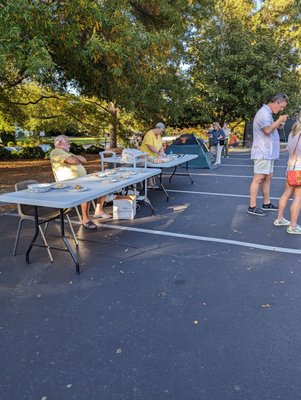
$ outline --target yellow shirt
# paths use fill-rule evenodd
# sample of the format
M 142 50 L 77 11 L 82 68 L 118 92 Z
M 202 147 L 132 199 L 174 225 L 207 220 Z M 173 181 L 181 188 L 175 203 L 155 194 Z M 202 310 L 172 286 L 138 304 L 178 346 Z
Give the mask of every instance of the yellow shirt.
M 149 130 L 145 135 L 142 143 L 140 148 L 141 150 L 142 151 L 147 153 L 151 155 L 152 156 L 158 156 L 158 155 L 150 150 L 147 145 L 151 145 L 152 146 L 158 151 L 162 148 L 162 139 L 160 133 L 157 137 L 153 132 L 153 130 Z
M 53 172 L 55 176 L 57 181 L 62 181 L 66 180 L 87 175 L 87 173 L 83 165 L 79 164 L 69 164 L 64 161 L 73 155 L 73 154 L 62 149 L 55 148 L 51 151 L 50 156 L 51 163 Z

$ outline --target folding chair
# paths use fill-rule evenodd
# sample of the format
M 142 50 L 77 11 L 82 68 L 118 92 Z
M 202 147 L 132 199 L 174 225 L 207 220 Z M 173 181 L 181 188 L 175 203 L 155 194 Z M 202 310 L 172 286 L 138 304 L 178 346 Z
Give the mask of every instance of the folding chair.
M 41 221 L 45 221 L 45 232 L 39 224 L 39 231 L 45 246 L 46 246 L 49 257 L 51 262 L 53 262 L 53 258 L 51 253 L 50 248 L 46 240 L 45 234 L 47 229 L 48 224 L 48 220 L 60 217 L 60 210 L 56 209 L 44 207 L 39 207 L 39 218 Z M 34 212 L 34 207 L 29 205 L 22 205 L 18 204 L 17 207 L 18 213 L 20 218 L 13 250 L 13 255 L 15 257 L 20 237 L 20 234 L 22 226 L 24 220 L 28 220 L 35 221 Z M 15 184 L 15 190 L 17 191 L 26 189 L 29 184 L 39 183 L 35 180 L 25 180 L 27 181 L 22 181 Z M 78 248 L 78 242 L 73 229 L 68 213 L 71 210 L 69 209 L 65 211 L 66 218 L 69 224 L 72 235 L 76 245 Z

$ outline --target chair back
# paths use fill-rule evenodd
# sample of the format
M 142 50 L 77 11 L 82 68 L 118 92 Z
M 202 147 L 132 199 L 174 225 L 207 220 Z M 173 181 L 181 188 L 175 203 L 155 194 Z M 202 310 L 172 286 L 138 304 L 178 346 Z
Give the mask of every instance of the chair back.
M 33 206 L 27 205 L 18 204 L 17 207 L 18 213 L 21 218 L 28 217 L 33 217 L 34 215 L 34 210 Z M 36 180 L 24 180 L 26 181 L 21 181 L 16 183 L 15 186 L 15 191 L 18 191 L 26 189 L 29 184 L 35 184 L 39 182 Z

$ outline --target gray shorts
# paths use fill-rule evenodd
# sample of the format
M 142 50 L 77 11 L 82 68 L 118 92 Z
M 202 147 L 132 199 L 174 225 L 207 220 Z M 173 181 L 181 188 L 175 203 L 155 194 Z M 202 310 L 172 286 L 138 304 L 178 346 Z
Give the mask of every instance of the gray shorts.
M 269 174 L 273 173 L 274 165 L 274 160 L 254 160 L 254 173 L 259 174 L 269 175 Z

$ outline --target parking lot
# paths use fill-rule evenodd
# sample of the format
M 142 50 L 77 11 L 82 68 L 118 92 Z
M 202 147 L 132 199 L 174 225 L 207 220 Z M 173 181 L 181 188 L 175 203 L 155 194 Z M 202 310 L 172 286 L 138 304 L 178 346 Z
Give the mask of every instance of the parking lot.
M 1 250 L 0 269 L 1 320 L 0 326 L 1 346 L 0 398 L 14 400 L 73 400 L 273 400 L 277 399 L 296 400 L 300 398 L 301 384 L 300 378 L 301 326 L 299 307 L 301 303 L 301 251 L 299 235 L 288 235 L 283 227 L 273 227 L 274 212 L 263 218 L 247 215 L 248 193 L 253 171 L 249 152 L 232 153 L 218 169 L 191 169 L 194 185 L 185 176 L 176 176 L 169 185 L 167 176 L 164 181 L 170 197 L 168 203 L 162 192 L 153 190 L 148 194 L 157 212 L 152 217 L 149 207 L 141 206 L 134 220 L 112 220 L 102 224 L 96 233 L 75 225 L 80 242 L 78 255 L 81 266 L 81 275 L 75 275 L 74 266 L 68 254 L 54 251 L 54 263 L 50 263 L 44 249 L 33 248 L 30 265 L 25 264 L 24 253 L 32 232 L 30 221 L 24 227 L 18 256 L 11 256 L 18 220 L 15 214 L 0 215 Z M 285 185 L 286 153 L 276 162 L 271 191 L 272 201 L 277 203 Z M 57 226 L 50 227 L 50 241 L 56 242 Z

